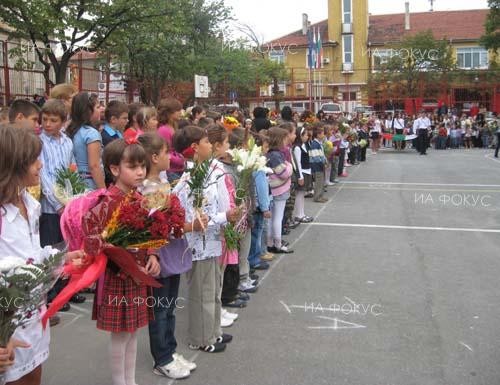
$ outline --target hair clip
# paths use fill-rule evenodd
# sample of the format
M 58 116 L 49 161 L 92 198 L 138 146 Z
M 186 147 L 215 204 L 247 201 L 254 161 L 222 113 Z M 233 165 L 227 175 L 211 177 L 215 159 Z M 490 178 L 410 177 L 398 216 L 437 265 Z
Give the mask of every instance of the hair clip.
M 184 150 L 182 151 L 182 155 L 187 159 L 193 159 L 195 154 L 195 151 L 193 147 L 191 145 Z
M 128 136 L 125 138 L 124 139 L 125 143 L 128 145 L 135 144 L 139 144 L 139 140 L 138 139 L 140 135 L 137 131 L 134 135 Z

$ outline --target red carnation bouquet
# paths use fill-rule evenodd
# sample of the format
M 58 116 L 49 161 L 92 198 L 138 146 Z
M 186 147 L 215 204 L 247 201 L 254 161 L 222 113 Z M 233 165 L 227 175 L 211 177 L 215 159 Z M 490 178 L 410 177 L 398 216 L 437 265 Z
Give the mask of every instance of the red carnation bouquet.
M 136 193 L 132 193 L 128 194 L 119 206 L 113 213 L 110 219 L 101 235 L 104 242 L 123 248 L 154 249 L 159 248 L 166 245 L 171 234 L 176 238 L 182 237 L 185 220 L 185 213 L 177 196 L 160 191 L 155 192 L 144 196 Z

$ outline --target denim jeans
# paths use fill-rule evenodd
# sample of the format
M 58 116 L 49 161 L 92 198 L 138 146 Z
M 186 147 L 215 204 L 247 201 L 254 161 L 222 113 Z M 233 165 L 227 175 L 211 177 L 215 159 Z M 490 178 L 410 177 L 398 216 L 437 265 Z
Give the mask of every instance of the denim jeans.
M 175 329 L 175 316 L 174 312 L 178 295 L 180 279 L 180 275 L 176 275 L 164 278 L 158 278 L 157 281 L 164 286 L 157 288 L 153 288 L 154 303 L 154 320 L 149 322 L 150 349 L 156 365 L 162 366 L 168 364 L 173 361 L 172 355 L 176 352 L 177 343 L 174 335 Z
M 483 149 L 484 148 L 488 148 L 489 144 L 489 136 L 484 134 L 483 134 L 481 138 L 482 138 Z
M 250 251 L 248 256 L 248 260 L 250 267 L 255 266 L 261 263 L 260 257 L 263 253 L 262 246 L 262 239 L 264 227 L 264 217 L 262 212 L 255 212 L 253 216 L 254 225 L 251 231 L 251 242 Z

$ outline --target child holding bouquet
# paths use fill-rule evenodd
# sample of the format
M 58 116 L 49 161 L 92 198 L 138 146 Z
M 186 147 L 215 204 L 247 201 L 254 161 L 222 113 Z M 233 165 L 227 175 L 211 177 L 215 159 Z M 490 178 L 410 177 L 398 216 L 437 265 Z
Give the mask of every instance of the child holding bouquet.
M 222 284 L 221 293 L 221 301 L 224 306 L 229 307 L 242 307 L 246 306 L 246 302 L 238 298 L 238 286 L 240 282 L 240 276 L 238 252 L 238 245 L 241 235 L 235 227 L 225 226 L 222 241 L 221 274 L 221 280 Z M 230 155 L 228 153 L 229 148 L 228 133 L 224 127 L 215 124 L 207 127 L 207 131 L 209 140 L 212 145 L 213 154 L 216 159 L 216 167 L 220 168 L 224 174 L 224 181 L 227 192 L 220 197 L 221 209 L 226 210 L 236 208 L 236 172 L 232 164 Z M 221 316 L 221 327 L 229 327 L 233 322 L 235 315 L 232 313 L 222 311 Z
M 111 370 L 113 385 L 135 385 L 135 371 L 137 348 L 137 330 L 147 325 L 153 318 L 153 309 L 147 306 L 145 299 L 149 294 L 148 286 L 141 280 L 139 274 L 133 277 L 125 272 L 120 263 L 110 252 L 104 276 L 98 283 L 94 302 L 92 318 L 97 320 L 97 328 L 111 333 L 110 354 Z M 117 139 L 106 146 L 103 156 L 105 169 L 114 179 L 114 184 L 108 188 L 98 204 L 83 217 L 83 226 L 85 251 L 91 255 L 96 255 L 103 251 L 102 233 L 108 226 L 113 214 L 126 197 L 137 198 L 136 188 L 141 185 L 146 175 L 146 153 L 143 147 L 136 143 L 128 143 L 121 139 Z M 156 277 L 160 271 L 157 250 L 139 250 L 128 253 L 137 271 Z
M 30 131 L 12 126 L 1 126 L 0 132 L 0 260 L 11 255 L 38 263 L 41 262 L 42 250 L 40 246 L 39 219 L 41 210 L 40 205 L 26 190 L 29 186 L 35 186 L 39 184 L 39 177 L 42 164 L 39 159 L 42 148 L 42 144 L 39 138 Z M 50 330 L 42 328 L 40 312 L 36 311 L 25 325 L 16 329 L 10 342 L 17 341 L 13 353 L 11 345 L 6 349 L 0 349 L 3 354 L 0 361 L 7 359 L 8 368 L 3 375 L 7 383 L 38 385 L 41 381 L 41 365 L 48 358 L 49 352 Z M 80 250 L 67 254 L 68 259 L 84 257 Z M 23 348 L 20 348 L 19 341 L 24 341 Z
M 180 179 L 174 190 L 186 211 L 186 220 L 192 223 L 203 213 L 209 217 L 209 222 L 204 231 L 195 231 L 185 234 L 192 252 L 193 267 L 188 274 L 189 293 L 188 298 L 188 312 L 189 318 L 188 325 L 189 347 L 194 350 L 199 350 L 210 353 L 220 352 L 226 349 L 226 343 L 231 342 L 232 336 L 220 334 L 221 306 L 219 291 L 221 276 L 219 259 L 222 254 L 221 227 L 228 222 L 236 222 L 238 218 L 238 209 L 232 209 L 224 212 L 221 207 L 220 198 L 226 191 L 222 170 L 216 168 L 216 164 L 211 161 L 212 149 L 206 130 L 193 126 L 187 126 L 175 132 L 174 145 L 178 153 L 193 161 Z
M 158 280 L 163 286 L 159 288 L 153 288 L 153 295 L 155 299 L 154 314 L 154 319 L 149 322 L 150 349 L 155 362 L 153 373 L 175 379 L 180 379 L 188 377 L 191 371 L 196 369 L 196 364 L 187 360 L 181 355 L 176 352 L 177 342 L 175 338 L 175 324 L 176 320 L 174 312 L 178 295 L 181 271 L 172 272 L 174 263 L 170 263 L 172 257 L 180 260 L 184 258 L 191 260 L 191 255 L 184 238 L 178 239 L 171 237 L 168 244 L 160 249 L 159 253 L 162 270 Z M 144 184 L 143 193 L 162 191 L 167 192 L 171 189 L 167 180 L 161 176 L 170 166 L 168 147 L 164 139 L 157 134 L 149 132 L 139 137 L 139 141 L 146 151 L 146 158 L 147 178 Z M 197 218 L 192 224 L 188 222 L 184 224 L 184 233 L 192 231 L 201 231 L 208 223 L 208 218 L 204 215 L 201 219 L 201 223 Z

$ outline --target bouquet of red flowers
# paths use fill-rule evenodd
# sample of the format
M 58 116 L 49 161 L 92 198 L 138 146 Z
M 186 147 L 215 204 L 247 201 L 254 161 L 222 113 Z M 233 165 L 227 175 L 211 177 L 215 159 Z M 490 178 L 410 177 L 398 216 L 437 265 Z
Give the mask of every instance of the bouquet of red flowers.
M 136 193 L 130 193 L 126 197 L 114 212 L 101 235 L 104 242 L 120 247 L 145 249 L 158 248 L 167 245 L 170 234 L 177 238 L 182 237 L 185 220 L 185 213 L 177 196 L 159 191 L 143 196 Z

